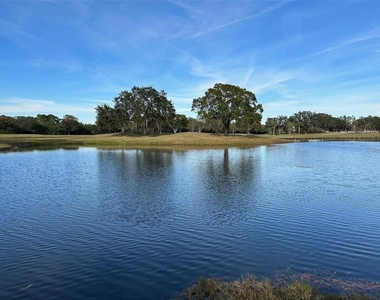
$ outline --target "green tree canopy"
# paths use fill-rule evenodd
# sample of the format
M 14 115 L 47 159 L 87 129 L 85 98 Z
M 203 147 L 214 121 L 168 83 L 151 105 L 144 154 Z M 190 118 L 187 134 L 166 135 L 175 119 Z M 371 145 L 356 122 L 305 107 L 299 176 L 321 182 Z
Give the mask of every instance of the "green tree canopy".
M 254 93 L 238 86 L 228 84 L 216 83 L 213 88 L 210 88 L 206 91 L 204 96 L 194 99 L 192 105 L 192 111 L 197 112 L 199 118 L 208 122 L 217 121 L 223 125 L 225 135 L 228 135 L 230 127 L 231 121 L 242 119 L 246 121 L 249 119 L 248 116 L 253 115 L 252 120 L 257 120 L 258 118 L 256 114 L 261 114 L 263 110 L 261 105 L 257 105 L 257 100 Z
M 120 131 L 124 132 L 128 130 L 139 132 L 140 130 L 144 135 L 149 131 L 155 131 L 161 134 L 165 130 L 171 128 L 175 132 L 178 130 L 176 112 L 173 103 L 167 99 L 165 90 L 158 91 L 151 86 L 143 87 L 134 86 L 130 91 L 122 91 L 118 96 L 114 98 L 114 108 L 105 104 L 96 106 L 97 115 L 97 119 L 96 123 L 99 131 L 103 133 Z
M 77 117 L 70 115 L 65 115 L 62 120 L 60 124 L 60 128 L 62 133 L 65 133 L 69 135 L 75 131 L 80 127 L 80 123 L 77 118 Z
M 95 108 L 97 113 L 96 120 L 96 126 L 98 130 L 99 133 L 107 133 L 116 132 L 118 127 L 116 110 L 108 105 L 106 104 L 101 104 L 103 105 L 99 105 Z

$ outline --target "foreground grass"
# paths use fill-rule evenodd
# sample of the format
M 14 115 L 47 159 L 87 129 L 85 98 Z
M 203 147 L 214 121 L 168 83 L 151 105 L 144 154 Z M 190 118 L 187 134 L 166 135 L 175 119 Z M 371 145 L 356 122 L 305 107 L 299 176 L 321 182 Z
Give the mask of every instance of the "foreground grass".
M 176 299 L 197 300 L 283 300 L 366 300 L 375 299 L 360 293 L 347 295 L 341 294 L 331 294 L 325 293 L 314 288 L 309 284 L 298 282 L 294 282 L 284 286 L 274 285 L 268 280 L 258 280 L 251 276 L 247 276 L 231 282 L 223 282 L 214 278 L 205 278 L 201 277 L 198 282 L 181 293 Z
M 233 147 L 251 147 L 276 144 L 290 142 L 296 140 L 308 140 L 312 139 L 321 140 L 359 140 L 380 141 L 380 134 L 374 133 L 359 134 L 341 133 L 308 134 L 276 135 L 249 135 L 239 134 L 226 137 L 221 134 L 187 132 L 184 133 L 140 136 L 142 135 L 130 135 L 118 133 L 114 134 L 90 135 L 44 135 L 22 134 L 0 134 L 0 151 L 6 151 L 11 149 L 24 148 L 55 147 L 80 146 L 91 146 L 120 148 L 137 147 L 163 147 L 198 148 Z

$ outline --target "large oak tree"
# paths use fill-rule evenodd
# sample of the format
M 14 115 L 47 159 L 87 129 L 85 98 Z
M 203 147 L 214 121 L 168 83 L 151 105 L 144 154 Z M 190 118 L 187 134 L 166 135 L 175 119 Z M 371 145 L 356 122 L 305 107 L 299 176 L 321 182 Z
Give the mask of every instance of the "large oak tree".
M 234 120 L 239 120 L 243 119 L 248 120 L 248 116 L 252 114 L 258 114 L 261 116 L 263 110 L 261 105 L 257 104 L 257 100 L 254 93 L 238 86 L 229 84 L 218 83 L 206 91 L 204 96 L 194 99 L 192 105 L 192 111 L 197 112 L 199 118 L 208 121 L 219 121 L 223 126 L 225 135 L 227 136 L 229 132 L 231 122 Z
M 134 86 L 130 91 L 122 91 L 118 96 L 114 98 L 114 108 L 107 105 L 99 105 L 96 107 L 97 115 L 97 125 L 101 132 L 110 132 L 119 131 L 124 132 L 128 130 L 137 131 L 142 131 L 143 134 L 153 130 L 159 133 L 171 126 L 176 116 L 175 108 L 171 100 L 167 99 L 165 90 L 158 91 L 151 86 L 143 87 Z

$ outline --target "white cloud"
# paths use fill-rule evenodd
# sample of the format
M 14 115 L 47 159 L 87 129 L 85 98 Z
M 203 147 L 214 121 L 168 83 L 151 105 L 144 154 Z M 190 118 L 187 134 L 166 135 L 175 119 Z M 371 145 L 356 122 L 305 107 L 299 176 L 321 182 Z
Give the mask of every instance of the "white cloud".
M 62 104 L 55 101 L 44 100 L 24 98 L 12 97 L 14 98 L 4 99 L 0 100 L 0 110 L 3 114 L 10 115 L 20 115 L 41 114 L 45 113 L 74 114 L 79 112 L 83 113 L 94 112 L 94 108 L 88 106 L 88 104 L 82 106 L 78 105 L 66 104 Z

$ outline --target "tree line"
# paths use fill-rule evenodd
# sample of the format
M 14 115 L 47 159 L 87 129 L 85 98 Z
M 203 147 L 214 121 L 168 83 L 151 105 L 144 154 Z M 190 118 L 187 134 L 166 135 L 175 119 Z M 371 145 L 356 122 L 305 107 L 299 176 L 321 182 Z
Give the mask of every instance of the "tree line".
M 153 86 L 139 87 L 135 86 L 128 90 L 121 91 L 113 100 L 113 105 L 101 104 L 96 107 L 96 124 L 82 124 L 75 116 L 66 115 L 61 119 L 54 115 L 39 114 L 35 117 L 12 117 L 0 115 L 0 133 L 27 133 L 50 134 L 90 134 L 122 132 L 136 134 L 160 134 L 167 132 L 198 131 L 227 134 L 232 133 L 262 133 L 277 134 L 333 132 L 363 132 L 380 131 L 380 117 L 375 116 L 361 117 L 357 119 L 353 116 L 334 117 L 328 114 L 308 111 L 300 111 L 289 116 L 268 117 L 264 125 L 262 123 L 263 105 L 258 103 L 254 93 L 235 85 L 217 83 L 206 91 L 203 96 L 193 99 L 191 110 L 197 114 L 196 118 L 177 113 L 172 101 L 167 98 L 167 94 L 164 90 L 158 91 Z
M 9 117 L 11 116 L 0 115 L 0 133 L 37 134 L 92 134 L 96 132 L 96 126 L 91 124 L 84 124 L 78 121 L 77 117 L 70 115 L 66 115 L 61 119 L 52 114 L 38 114 L 36 117 L 26 116 Z
M 319 113 L 308 111 L 300 111 L 290 116 L 285 116 L 281 115 L 273 118 L 267 118 L 266 122 L 264 126 L 268 134 L 273 134 L 310 133 L 335 132 L 351 132 L 355 133 L 362 132 L 380 132 L 380 116 L 370 116 L 357 118 L 353 116 L 346 116 L 334 117 L 325 113 Z

